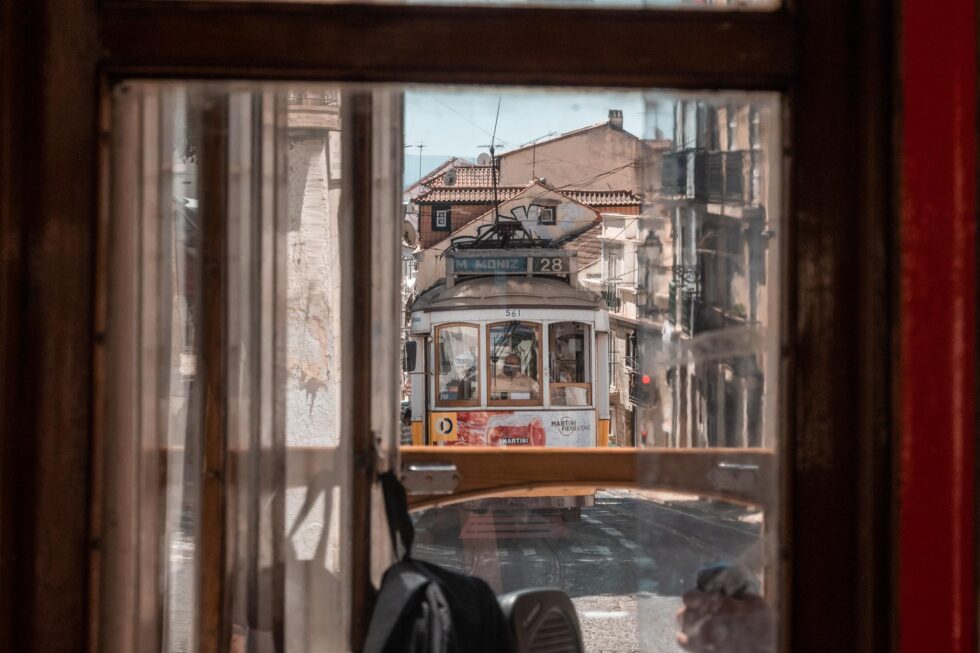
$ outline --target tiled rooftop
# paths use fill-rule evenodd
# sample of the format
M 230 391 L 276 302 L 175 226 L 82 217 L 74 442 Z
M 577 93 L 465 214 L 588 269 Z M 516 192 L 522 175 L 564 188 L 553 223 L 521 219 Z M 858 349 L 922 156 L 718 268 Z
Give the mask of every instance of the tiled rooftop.
M 596 223 L 595 225 L 584 231 L 566 240 L 561 243 L 562 248 L 577 252 L 577 268 L 582 269 L 594 263 L 601 258 L 602 245 L 599 236 L 602 230 L 602 223 Z
M 415 199 L 416 203 L 423 204 L 446 203 L 493 203 L 494 193 L 492 187 L 464 187 L 460 185 L 449 187 L 437 187 L 421 194 Z M 587 206 L 638 206 L 642 203 L 640 197 L 628 190 L 557 190 L 558 193 Z M 497 189 L 497 197 L 501 202 L 512 199 L 526 187 L 505 186 Z
M 418 204 L 451 203 L 463 203 L 492 204 L 494 200 L 494 191 L 492 187 L 437 187 L 420 194 L 414 201 Z M 499 187 L 497 191 L 497 199 L 502 202 L 512 198 L 525 189 L 524 187 Z
M 424 180 L 424 184 L 432 188 L 453 187 L 489 187 L 493 186 L 492 166 L 471 165 L 454 167 Z

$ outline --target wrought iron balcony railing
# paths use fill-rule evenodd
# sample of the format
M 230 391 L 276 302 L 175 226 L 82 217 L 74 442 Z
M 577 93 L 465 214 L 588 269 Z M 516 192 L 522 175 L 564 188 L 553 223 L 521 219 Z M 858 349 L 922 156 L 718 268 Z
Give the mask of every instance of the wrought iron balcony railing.
M 681 298 L 682 302 L 680 319 L 682 330 L 689 335 L 700 331 L 700 313 L 702 305 L 701 296 L 700 292 L 692 290 L 684 289 L 681 293 Z
M 607 305 L 611 311 L 618 311 L 622 305 L 622 301 L 618 294 L 617 285 L 606 282 L 604 282 L 602 286 L 601 294 Z

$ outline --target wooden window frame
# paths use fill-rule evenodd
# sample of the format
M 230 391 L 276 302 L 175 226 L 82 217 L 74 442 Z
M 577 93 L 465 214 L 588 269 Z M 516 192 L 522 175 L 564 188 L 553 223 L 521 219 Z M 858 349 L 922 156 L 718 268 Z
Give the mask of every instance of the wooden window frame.
M 434 372 L 435 390 L 433 399 L 435 408 L 458 408 L 462 407 L 473 408 L 480 407 L 483 387 L 479 376 L 480 364 L 479 364 L 481 325 L 476 323 L 460 322 L 452 322 L 435 325 L 433 329 L 434 335 Z M 472 328 L 475 332 L 477 341 L 475 354 L 477 358 L 476 362 L 478 375 L 477 397 L 472 400 L 462 400 L 444 401 L 439 399 L 440 355 L 439 338 L 441 330 L 453 327 L 463 327 Z
M 522 320 L 511 320 L 488 323 L 485 326 L 486 341 L 485 348 L 485 363 L 487 390 L 487 407 L 492 408 L 521 407 L 545 407 L 545 382 L 543 376 L 543 356 L 544 344 L 542 340 L 543 326 L 541 322 Z M 491 357 L 492 343 L 491 332 L 494 327 L 513 323 L 513 322 L 534 327 L 537 333 L 538 359 L 537 369 L 538 373 L 538 399 L 518 400 L 506 399 L 508 400 L 493 399 L 491 382 L 493 370 Z
M 896 316 L 894 183 L 891 163 L 897 6 L 888 0 L 796 0 L 773 12 L 326 5 L 150 0 L 12 0 L 2 6 L 2 73 L 0 167 L 16 184 L 0 184 L 0 235 L 5 246 L 0 275 L 2 379 L 18 379 L 0 387 L 4 432 L 0 474 L 0 521 L 18 526 L 0 531 L 0 558 L 15 562 L 0 569 L 0 650 L 60 652 L 97 648 L 98 595 L 100 508 L 97 500 L 105 401 L 104 300 L 108 173 L 109 91 L 127 78 L 282 80 L 345 82 L 597 86 L 639 88 L 770 90 L 784 93 L 784 131 L 794 164 L 783 181 L 787 193 L 782 336 L 784 368 L 780 486 L 783 492 L 781 636 L 785 651 L 882 651 L 891 648 L 892 526 L 892 320 Z M 350 434 L 355 460 L 356 496 L 366 506 L 373 472 L 368 343 L 352 353 L 362 372 L 352 379 L 357 426 Z M 355 242 L 370 254 L 370 161 L 355 165 Z M 352 647 L 362 642 L 369 593 L 365 583 L 354 583 Z M 362 119 L 345 126 L 358 150 L 371 151 L 371 121 Z M 370 279 L 365 276 L 353 308 L 355 322 L 370 321 Z M 370 551 L 355 551 L 355 579 L 369 579 Z M 369 537 L 367 518 L 357 518 L 352 537 Z M 498 47 L 457 50 L 452 44 L 492 42 Z M 856 329 L 828 328 L 854 322 Z

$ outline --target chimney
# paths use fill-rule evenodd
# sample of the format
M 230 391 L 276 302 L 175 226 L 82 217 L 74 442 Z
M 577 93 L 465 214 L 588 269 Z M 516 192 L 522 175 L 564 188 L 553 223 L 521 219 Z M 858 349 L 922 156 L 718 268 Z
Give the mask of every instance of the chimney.
M 623 130 L 623 114 L 622 110 L 616 109 L 610 109 L 609 112 L 608 122 L 611 127 L 618 130 Z

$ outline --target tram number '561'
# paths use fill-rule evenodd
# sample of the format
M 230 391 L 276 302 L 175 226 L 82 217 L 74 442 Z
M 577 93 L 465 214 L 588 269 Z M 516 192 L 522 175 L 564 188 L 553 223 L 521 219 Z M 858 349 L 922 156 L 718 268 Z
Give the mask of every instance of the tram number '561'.
M 533 260 L 533 272 L 556 273 L 562 273 L 567 272 L 566 265 L 566 259 L 562 257 L 535 257 Z
M 519 309 L 505 309 L 505 317 L 512 318 L 519 318 L 521 313 Z

